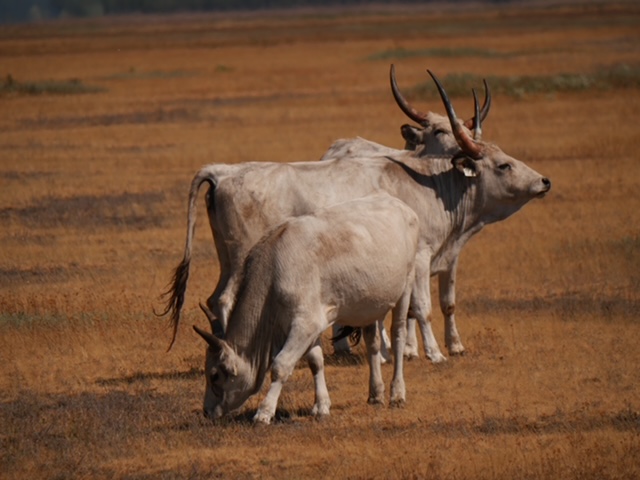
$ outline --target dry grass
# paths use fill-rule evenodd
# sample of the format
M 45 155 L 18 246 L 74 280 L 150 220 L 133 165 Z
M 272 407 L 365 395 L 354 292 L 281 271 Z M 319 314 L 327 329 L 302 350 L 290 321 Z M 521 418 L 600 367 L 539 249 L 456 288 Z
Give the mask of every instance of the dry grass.
M 422 358 L 407 365 L 408 403 L 403 410 L 367 406 L 367 371 L 361 362 L 330 360 L 326 371 L 333 403 L 332 418 L 320 424 L 309 417 L 313 394 L 308 369 L 298 369 L 284 390 L 276 424 L 259 430 L 248 422 L 260 398 L 253 398 L 236 417 L 213 425 L 201 417 L 203 344 L 189 326 L 203 321 L 196 304 L 211 293 L 218 270 L 203 207 L 200 212 L 194 265 L 178 345 L 168 355 L 169 325 L 151 313 L 183 251 L 187 189 L 192 175 L 201 164 L 217 162 L 314 160 L 337 138 L 359 136 L 400 147 L 399 126 L 406 121 L 388 94 L 388 51 L 418 52 L 394 60 L 401 89 L 418 93 L 428 67 L 444 78 L 451 74 L 507 78 L 590 74 L 624 64 L 636 68 L 640 63 L 640 10 L 632 4 L 513 9 L 462 12 L 430 10 L 338 15 L 152 17 L 0 28 L 1 79 L 9 75 L 25 84 L 74 81 L 104 90 L 84 95 L 7 92 L 0 99 L 0 393 L 0 478 L 582 478 L 638 478 L 640 474 L 640 320 L 640 210 L 637 113 L 638 85 L 514 96 L 497 93 L 484 135 L 553 180 L 552 193 L 504 222 L 487 228 L 464 250 L 459 268 L 458 321 L 469 354 L 436 368 Z M 460 116 L 472 113 L 468 96 L 454 98 Z M 442 110 L 433 97 L 413 98 L 424 109 Z M 434 328 L 442 339 L 442 321 L 436 312 Z

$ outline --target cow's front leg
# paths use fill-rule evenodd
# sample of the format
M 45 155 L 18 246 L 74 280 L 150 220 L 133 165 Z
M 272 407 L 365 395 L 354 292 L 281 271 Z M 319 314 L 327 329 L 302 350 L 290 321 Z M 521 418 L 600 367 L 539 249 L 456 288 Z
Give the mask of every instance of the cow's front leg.
M 308 363 L 313 375 L 315 388 L 315 402 L 311 413 L 315 416 L 324 416 L 329 415 L 331 403 L 326 383 L 324 372 L 324 363 L 323 354 L 319 338 L 306 355 Z
M 457 263 L 457 258 L 450 269 L 439 274 L 439 284 L 440 306 L 442 312 L 445 320 L 445 343 L 448 349 L 449 355 L 460 355 L 464 354 L 465 350 L 456 327 L 455 316 L 455 290 Z
M 367 356 L 370 370 L 369 381 L 369 393 L 368 404 L 384 404 L 384 385 L 382 377 L 381 365 L 380 342 L 380 337 L 377 322 L 363 328 L 363 334 L 367 350 Z
M 285 380 L 282 375 L 274 374 L 272 372 L 272 381 L 268 393 L 261 403 L 256 413 L 253 418 L 254 423 L 270 424 L 271 420 L 275 415 L 278 400 Z
M 430 257 L 418 255 L 416 259 L 416 275 L 414 287 L 411 300 L 410 315 L 416 318 L 418 322 L 422 336 L 423 344 L 427 358 L 433 363 L 438 363 L 445 362 L 446 358 L 441 352 L 432 330 L 431 321 L 431 314 L 432 310 L 430 288 Z M 409 321 L 408 325 L 407 344 L 409 341 L 413 322 Z
M 320 326 L 308 318 L 305 319 L 301 317 L 293 321 L 292 326 L 283 347 L 274 359 L 271 369 L 271 384 L 268 393 L 260 405 L 253 419 L 254 422 L 269 424 L 274 416 L 282 387 L 293 371 L 296 364 L 311 347 L 322 332 L 327 327 L 326 323 Z

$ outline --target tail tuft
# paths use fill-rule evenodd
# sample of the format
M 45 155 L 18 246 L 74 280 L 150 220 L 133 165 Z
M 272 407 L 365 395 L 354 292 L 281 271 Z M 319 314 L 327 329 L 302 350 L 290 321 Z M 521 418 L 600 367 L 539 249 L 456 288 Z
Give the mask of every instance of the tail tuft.
M 171 282 L 171 286 L 167 291 L 162 294 L 162 298 L 167 298 L 166 307 L 163 311 L 155 315 L 162 316 L 170 314 L 170 321 L 173 330 L 170 344 L 167 351 L 170 351 L 175 342 L 177 334 L 180 318 L 180 313 L 184 303 L 185 295 L 189 273 L 190 260 L 185 258 L 176 268 Z

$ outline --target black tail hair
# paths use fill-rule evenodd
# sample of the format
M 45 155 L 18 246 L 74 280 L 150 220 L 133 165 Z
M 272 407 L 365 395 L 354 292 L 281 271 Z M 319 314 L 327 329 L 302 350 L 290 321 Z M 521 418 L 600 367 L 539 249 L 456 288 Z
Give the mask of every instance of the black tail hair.
M 189 275 L 189 268 L 190 260 L 185 258 L 176 268 L 169 289 L 162 294 L 162 298 L 166 298 L 166 305 L 164 310 L 159 313 L 153 312 L 158 316 L 163 316 L 170 313 L 170 321 L 172 328 L 172 336 L 170 344 L 167 351 L 170 351 L 175 342 L 180 319 L 180 313 L 184 302 L 187 283 Z

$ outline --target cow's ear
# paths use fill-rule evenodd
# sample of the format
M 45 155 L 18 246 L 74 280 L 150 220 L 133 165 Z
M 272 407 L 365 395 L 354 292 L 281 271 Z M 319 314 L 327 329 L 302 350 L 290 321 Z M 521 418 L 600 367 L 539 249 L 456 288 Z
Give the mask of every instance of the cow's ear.
M 479 174 L 479 172 L 476 161 L 465 155 L 461 155 L 453 158 L 452 162 L 455 168 L 461 172 L 464 176 L 469 177 L 477 177 Z
M 401 125 L 401 132 L 402 136 L 405 140 L 407 146 L 411 146 L 413 148 L 404 147 L 407 149 L 413 149 L 422 142 L 422 136 L 421 138 L 422 129 L 413 126 L 408 124 Z

